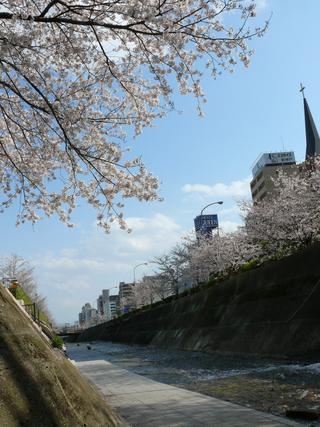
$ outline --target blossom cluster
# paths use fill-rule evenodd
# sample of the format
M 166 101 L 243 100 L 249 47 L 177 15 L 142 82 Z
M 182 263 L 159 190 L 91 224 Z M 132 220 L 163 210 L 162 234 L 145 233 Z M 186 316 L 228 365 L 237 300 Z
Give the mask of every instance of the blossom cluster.
M 155 119 L 163 116 L 173 108 L 172 95 L 176 87 L 183 94 L 189 93 L 197 97 L 199 109 L 204 96 L 200 87 L 201 65 L 204 59 L 214 76 L 226 69 L 231 70 L 238 61 L 248 65 L 251 52 L 246 43 L 250 37 L 263 35 L 265 28 L 250 30 L 247 22 L 256 15 L 253 2 L 238 0 L 162 0 L 125 0 L 120 2 L 116 0 L 71 0 L 67 2 L 56 0 L 10 0 L 1 2 L 0 19 L 0 121 L 1 125 L 0 168 L 1 208 L 5 209 L 17 199 L 20 204 L 18 223 L 28 220 L 35 222 L 43 215 L 57 214 L 61 220 L 71 225 L 71 214 L 82 198 L 96 209 L 99 224 L 108 231 L 110 219 L 118 219 L 121 227 L 126 228 L 122 212 L 124 199 L 133 197 L 146 201 L 157 199 L 158 180 L 146 170 L 140 159 L 128 159 L 125 143 L 128 133 L 138 135 L 145 126 L 151 126 Z M 229 15 L 233 25 L 223 24 Z

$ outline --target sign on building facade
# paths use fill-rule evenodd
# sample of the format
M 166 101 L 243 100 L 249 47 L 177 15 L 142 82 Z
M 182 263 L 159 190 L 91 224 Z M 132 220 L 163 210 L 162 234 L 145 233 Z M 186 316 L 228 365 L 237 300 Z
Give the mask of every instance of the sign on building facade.
M 263 167 L 268 166 L 275 166 L 280 165 L 295 164 L 295 158 L 294 153 L 295 152 L 292 151 L 288 152 L 263 153 L 261 156 L 254 166 L 252 170 L 252 173 L 254 177 Z

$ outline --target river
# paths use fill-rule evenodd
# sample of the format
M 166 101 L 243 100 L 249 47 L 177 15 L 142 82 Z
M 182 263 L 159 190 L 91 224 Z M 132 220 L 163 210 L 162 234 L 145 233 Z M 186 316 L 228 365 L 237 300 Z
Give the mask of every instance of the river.
M 278 377 L 291 374 L 320 375 L 320 363 L 303 363 L 278 361 L 267 359 L 232 357 L 198 352 L 159 348 L 108 342 L 98 341 L 91 343 L 68 343 L 67 348 L 69 357 L 76 361 L 102 359 L 106 360 L 132 372 L 145 376 L 157 381 L 173 385 L 182 386 L 199 381 L 211 380 L 250 374 L 265 376 L 263 375 Z

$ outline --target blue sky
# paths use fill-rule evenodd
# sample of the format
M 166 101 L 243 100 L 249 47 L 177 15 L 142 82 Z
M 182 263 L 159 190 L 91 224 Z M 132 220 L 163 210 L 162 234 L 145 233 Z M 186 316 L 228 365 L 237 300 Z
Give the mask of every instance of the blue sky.
M 133 267 L 164 253 L 177 243 L 181 236 L 193 228 L 193 219 L 207 203 L 223 199 L 225 204 L 207 209 L 205 213 L 217 213 L 221 227 L 226 231 L 233 230 L 241 221 L 238 214 L 237 201 L 244 198 L 250 198 L 249 183 L 253 163 L 262 152 L 294 150 L 297 161 L 302 161 L 305 154 L 305 140 L 302 98 L 299 89 L 300 81 L 307 87 L 305 93 L 316 124 L 320 131 L 320 49 L 318 33 L 320 10 L 320 0 L 299 1 L 295 0 L 260 0 L 257 21 L 262 22 L 273 13 L 269 29 L 265 36 L 252 42 L 255 52 L 248 70 L 239 65 L 233 74 L 225 73 L 215 80 L 206 77 L 202 83 L 208 101 L 204 108 L 204 119 L 197 116 L 195 100 L 187 97 L 176 97 L 177 106 L 183 113 L 173 113 L 142 134 L 133 144 L 133 152 L 142 155 L 145 164 L 161 181 L 160 195 L 166 199 L 160 203 L 141 203 L 134 201 L 127 203 L 126 218 L 133 231 L 130 235 L 115 228 L 108 236 L 95 226 L 95 213 L 82 203 L 74 217 L 76 228 L 68 229 L 54 218 L 44 220 L 33 227 L 29 224 L 15 228 L 15 207 L 1 216 L 1 243 L 0 256 L 18 254 L 34 265 L 40 292 L 47 297 L 49 308 L 57 322 L 74 322 L 84 302 L 94 303 L 101 290 L 109 288 L 114 294 L 120 281 L 133 281 Z M 137 280 L 144 274 L 152 273 L 155 267 L 151 265 L 136 268 Z

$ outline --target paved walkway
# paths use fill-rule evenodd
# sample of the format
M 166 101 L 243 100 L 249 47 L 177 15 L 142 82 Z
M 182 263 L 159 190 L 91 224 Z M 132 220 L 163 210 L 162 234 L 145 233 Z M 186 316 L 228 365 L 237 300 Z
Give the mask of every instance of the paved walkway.
M 109 404 L 116 409 L 131 426 L 138 427 L 196 427 L 200 426 L 213 427 L 267 427 L 298 426 L 302 425 L 292 421 L 257 411 L 197 393 L 160 383 L 120 368 L 104 360 L 95 360 L 91 361 L 76 362 L 76 367 L 100 389 L 107 398 Z

